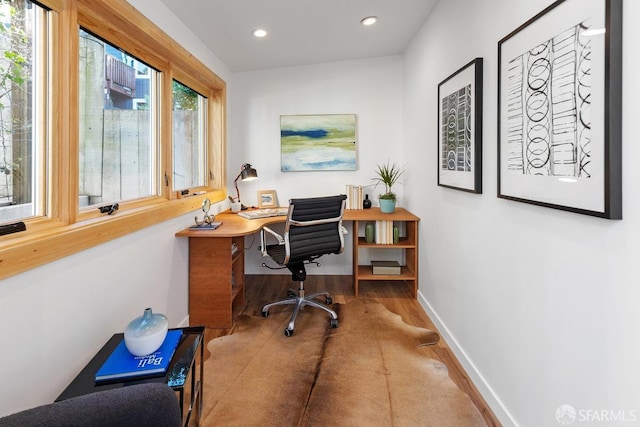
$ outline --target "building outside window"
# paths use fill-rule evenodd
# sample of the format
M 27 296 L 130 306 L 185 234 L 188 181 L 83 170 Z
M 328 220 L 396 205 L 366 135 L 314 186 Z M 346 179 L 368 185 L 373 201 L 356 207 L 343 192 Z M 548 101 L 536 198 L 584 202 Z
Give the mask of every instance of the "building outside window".
M 79 31 L 79 42 L 79 207 L 139 199 L 159 194 L 158 180 L 157 115 L 156 107 L 158 72 L 143 62 L 83 29 Z
M 206 149 L 207 143 L 205 123 L 206 124 L 207 99 L 197 92 L 179 82 L 174 79 L 172 88 L 173 96 L 173 184 L 171 188 L 175 191 L 207 186 L 207 166 Z

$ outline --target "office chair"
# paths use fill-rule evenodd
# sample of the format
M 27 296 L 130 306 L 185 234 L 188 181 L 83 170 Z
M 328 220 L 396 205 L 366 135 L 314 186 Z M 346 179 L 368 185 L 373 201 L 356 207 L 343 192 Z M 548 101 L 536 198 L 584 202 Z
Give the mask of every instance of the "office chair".
M 304 281 L 306 277 L 306 264 L 313 263 L 320 265 L 314 260 L 326 254 L 340 254 L 344 248 L 343 234 L 347 231 L 342 225 L 342 220 L 346 199 L 345 195 L 323 197 L 291 199 L 284 229 L 283 237 L 268 227 L 263 227 L 261 234 L 261 250 L 264 257 L 269 257 L 278 264 L 278 268 L 288 268 L 292 274 L 292 280 L 300 282 L 298 290 L 288 289 L 288 299 L 267 304 L 262 309 L 263 316 L 268 317 L 270 307 L 278 305 L 295 305 L 287 327 L 283 333 L 287 336 L 291 336 L 294 331 L 296 317 L 301 309 L 307 305 L 321 309 L 330 314 L 330 326 L 334 328 L 338 327 L 338 318 L 336 313 L 316 300 L 322 297 L 327 305 L 333 304 L 330 294 L 326 292 L 316 293 L 305 296 Z M 278 240 L 278 244 L 267 244 L 267 232 Z M 263 267 L 274 268 L 263 263 Z

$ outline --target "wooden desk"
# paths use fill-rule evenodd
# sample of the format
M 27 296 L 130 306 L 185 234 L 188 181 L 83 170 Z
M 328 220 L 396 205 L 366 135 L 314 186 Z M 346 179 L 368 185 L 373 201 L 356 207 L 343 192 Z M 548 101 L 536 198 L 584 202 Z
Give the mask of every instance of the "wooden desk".
M 176 237 L 189 237 L 189 309 L 190 325 L 204 325 L 210 328 L 230 328 L 232 324 L 232 306 L 244 304 L 244 288 L 245 284 L 244 265 L 244 237 L 260 231 L 263 226 L 284 221 L 287 217 L 283 216 L 249 220 L 229 212 L 215 215 L 215 222 L 222 222 L 221 226 L 214 230 L 193 230 L 188 228 L 177 233 Z M 237 249 L 232 252 L 233 244 Z
M 217 230 L 193 230 L 189 228 L 176 233 L 176 237 L 189 237 L 189 307 L 190 325 L 204 325 L 210 328 L 229 328 L 233 325 L 232 312 L 233 305 L 244 305 L 244 288 L 245 284 L 244 265 L 244 237 L 259 232 L 265 225 L 283 222 L 286 218 L 282 216 L 249 220 L 227 211 L 216 215 L 215 220 L 223 223 Z M 418 280 L 418 224 L 419 218 L 401 207 L 392 214 L 381 213 L 378 207 L 364 210 L 345 210 L 343 221 L 353 221 L 353 272 L 355 297 L 357 298 L 360 281 L 370 280 L 381 281 L 398 281 L 409 284 L 412 288 L 414 298 L 417 298 Z M 362 247 L 379 250 L 390 249 L 404 249 L 406 262 L 400 275 L 373 275 L 369 265 L 359 265 L 359 251 Z M 374 243 L 366 243 L 364 237 L 357 236 L 360 223 L 374 222 L 380 220 L 405 222 L 406 236 L 402 236 L 398 244 L 378 245 Z M 234 243 L 237 250 L 232 253 Z

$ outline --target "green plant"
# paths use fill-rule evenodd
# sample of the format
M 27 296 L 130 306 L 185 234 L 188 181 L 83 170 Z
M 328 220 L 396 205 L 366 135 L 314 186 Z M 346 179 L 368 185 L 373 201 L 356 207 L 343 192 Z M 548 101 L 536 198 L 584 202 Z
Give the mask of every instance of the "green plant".
M 404 167 L 400 167 L 395 163 L 391 164 L 388 162 L 385 164 L 377 165 L 376 171 L 377 177 L 373 178 L 373 181 L 376 182 L 376 186 L 382 183 L 385 187 L 385 193 L 379 196 L 380 199 L 385 199 L 396 200 L 396 194 L 392 190 L 393 185 L 399 182 L 399 178 L 405 171 Z

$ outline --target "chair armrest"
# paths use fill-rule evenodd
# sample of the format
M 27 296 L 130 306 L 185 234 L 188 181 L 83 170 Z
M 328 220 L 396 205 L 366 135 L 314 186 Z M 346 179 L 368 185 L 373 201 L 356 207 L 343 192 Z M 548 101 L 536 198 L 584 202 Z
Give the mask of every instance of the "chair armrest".
M 263 226 L 260 232 L 261 246 L 261 250 L 263 257 L 268 255 L 266 251 L 267 241 L 267 233 L 271 234 L 271 235 L 277 239 L 279 245 L 284 245 L 285 243 L 284 239 L 282 236 L 271 229 L 269 227 Z

